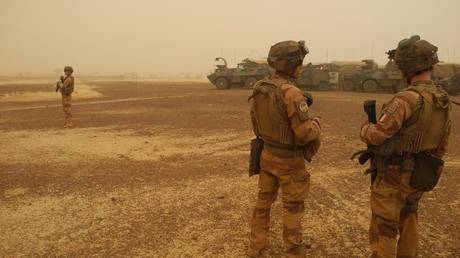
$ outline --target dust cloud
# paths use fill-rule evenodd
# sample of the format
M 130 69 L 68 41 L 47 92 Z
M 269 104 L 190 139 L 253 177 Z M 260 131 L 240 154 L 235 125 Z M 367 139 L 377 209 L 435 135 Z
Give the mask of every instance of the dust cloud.
M 394 47 L 400 39 L 417 33 L 440 47 L 439 56 L 443 61 L 460 62 L 460 41 L 458 13 L 460 2 L 455 0 L 436 1 L 432 0 L 386 1 L 368 1 L 362 0 L 344 1 L 334 0 L 316 1 L 244 0 L 226 1 L 205 0 L 195 1 L 178 0 L 166 1 L 138 0 L 134 1 L 108 0 L 92 1 L 88 0 L 72 1 L 44 0 L 40 1 L 10 0 L 0 0 L 0 33 L 2 37 L 0 44 L 0 75 L 35 74 L 52 74 L 69 63 L 76 68 L 76 74 L 110 74 L 137 73 L 147 75 L 156 75 L 189 73 L 199 76 L 207 73 L 212 69 L 215 56 L 226 56 L 231 66 L 246 57 L 263 58 L 271 44 L 286 39 L 305 39 L 311 51 L 306 61 L 316 62 L 338 60 L 357 60 L 372 58 L 383 64 L 386 58 L 385 51 Z

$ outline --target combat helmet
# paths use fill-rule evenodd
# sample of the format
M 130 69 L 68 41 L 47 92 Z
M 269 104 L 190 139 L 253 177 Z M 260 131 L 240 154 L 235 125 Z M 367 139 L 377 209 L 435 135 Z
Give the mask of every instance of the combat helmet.
M 70 66 L 65 66 L 64 68 L 64 72 L 69 71 L 71 73 L 73 73 L 73 68 Z
M 423 71 L 430 70 L 435 64 L 439 62 L 438 58 L 437 53 L 438 48 L 427 41 L 421 39 L 419 35 L 415 35 L 410 38 L 400 41 L 396 50 L 395 57 L 395 61 L 399 68 L 404 74 L 407 79 L 409 80 L 414 76 Z
M 276 44 L 271 47 L 269 53 L 267 60 L 269 65 L 274 69 L 279 72 L 284 72 L 289 71 L 293 69 L 299 65 L 302 65 L 304 57 L 309 53 L 308 49 L 305 45 L 305 41 L 298 41 L 300 42 L 292 41 L 284 41 Z

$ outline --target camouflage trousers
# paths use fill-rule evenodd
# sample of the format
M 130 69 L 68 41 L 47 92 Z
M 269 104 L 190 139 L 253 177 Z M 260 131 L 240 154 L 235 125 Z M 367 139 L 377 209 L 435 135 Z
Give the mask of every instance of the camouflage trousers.
M 72 116 L 71 111 L 71 102 L 72 98 L 71 95 L 62 95 L 62 101 L 63 109 L 65 120 L 66 123 L 70 123 L 71 121 Z
M 305 251 L 302 244 L 301 220 L 304 214 L 304 201 L 308 193 L 310 182 L 310 175 L 305 169 L 305 163 L 303 157 L 283 158 L 273 155 L 267 151 L 263 151 L 261 159 L 261 170 L 258 184 L 259 188 L 258 197 L 253 213 L 251 221 L 250 250 L 262 250 L 267 244 L 267 240 L 269 232 L 270 212 L 272 203 L 276 200 L 279 189 L 281 186 L 283 207 L 283 238 L 287 257 L 305 257 Z
M 416 257 L 418 241 L 417 216 L 418 203 L 423 193 L 415 189 L 410 186 L 410 181 L 413 171 L 413 161 L 409 160 L 402 163 L 392 163 L 390 159 L 390 163 L 385 165 L 386 169 L 378 171 L 376 179 L 371 188 L 371 204 L 372 216 L 370 225 L 369 236 L 372 257 L 383 257 L 387 258 L 398 257 Z

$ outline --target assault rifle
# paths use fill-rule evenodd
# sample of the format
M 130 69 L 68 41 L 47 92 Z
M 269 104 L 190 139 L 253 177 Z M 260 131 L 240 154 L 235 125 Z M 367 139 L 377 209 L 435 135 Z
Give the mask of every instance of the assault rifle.
M 60 76 L 60 82 L 59 80 L 56 84 L 56 88 L 55 91 L 58 92 L 61 88 L 63 86 L 61 86 L 64 81 L 64 76 Z
M 363 165 L 369 160 L 371 160 L 371 167 L 370 171 L 371 175 L 371 183 L 375 180 L 377 172 L 373 166 L 373 159 L 374 155 L 369 149 L 369 145 L 367 150 L 359 151 L 352 155 L 351 159 L 353 160 L 355 157 L 359 155 L 358 159 L 359 163 L 359 164 Z M 368 121 L 373 124 L 377 124 L 376 104 L 376 100 L 366 100 L 363 105 L 364 107 L 364 111 L 367 115 L 368 117 Z

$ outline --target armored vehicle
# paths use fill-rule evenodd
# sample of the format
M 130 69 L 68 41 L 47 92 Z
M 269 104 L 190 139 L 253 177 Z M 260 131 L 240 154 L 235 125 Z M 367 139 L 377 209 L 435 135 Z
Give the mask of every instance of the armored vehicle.
M 460 64 L 450 63 L 444 63 L 442 62 L 435 65 L 433 71 L 433 78 L 444 87 L 446 91 L 450 94 L 460 94 Z
M 448 79 L 460 73 L 460 64 L 439 62 L 441 63 L 436 64 L 434 67 L 432 75 L 435 80 L 439 80 Z
M 366 64 L 363 62 L 353 62 L 333 61 L 332 64 L 335 68 L 338 74 L 339 80 L 339 89 L 346 91 L 355 91 L 360 90 L 361 77 L 363 68 Z
M 362 60 L 368 64 L 363 69 L 361 85 L 361 90 L 367 92 L 375 92 L 379 90 L 398 92 L 399 91 L 407 86 L 400 71 L 394 61 L 394 52 L 391 50 L 387 52 L 389 60 L 384 67 L 378 67 L 377 63 L 372 60 Z
M 217 89 L 229 89 L 233 87 L 243 87 L 252 88 L 255 83 L 259 80 L 272 73 L 272 69 L 268 65 L 266 61 L 258 60 L 254 60 L 246 58 L 242 62 L 238 64 L 236 68 L 228 68 L 228 64 L 226 60 L 220 56 L 215 59 L 216 63 L 220 61 L 224 63 L 216 65 L 216 69 L 209 75 L 207 77 L 211 83 L 217 87 Z
M 331 63 L 327 63 L 315 64 L 310 63 L 303 67 L 303 70 L 301 76 L 297 81 L 297 85 L 302 88 L 310 90 L 316 90 L 327 91 L 333 89 L 337 89 L 339 80 L 338 78 L 338 74 L 335 68 Z
M 459 95 L 460 93 L 460 73 L 458 73 L 450 77 L 436 80 L 440 85 L 442 85 L 447 92 L 452 95 Z

